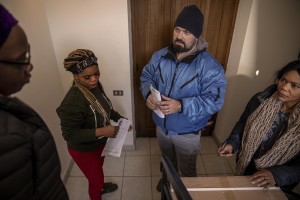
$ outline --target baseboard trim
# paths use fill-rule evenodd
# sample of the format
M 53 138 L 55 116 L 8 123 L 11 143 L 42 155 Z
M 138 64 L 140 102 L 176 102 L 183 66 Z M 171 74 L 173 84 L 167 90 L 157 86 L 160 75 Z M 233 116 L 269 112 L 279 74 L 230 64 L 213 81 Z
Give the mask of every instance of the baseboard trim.
M 71 171 L 73 167 L 74 163 L 73 159 L 70 159 L 68 163 L 67 167 L 62 177 L 63 183 L 66 185 L 70 176 Z

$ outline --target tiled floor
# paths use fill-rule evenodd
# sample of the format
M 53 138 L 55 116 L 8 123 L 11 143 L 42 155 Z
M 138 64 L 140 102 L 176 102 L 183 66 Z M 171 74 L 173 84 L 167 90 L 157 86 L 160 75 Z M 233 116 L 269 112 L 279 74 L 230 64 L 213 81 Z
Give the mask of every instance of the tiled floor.
M 118 184 L 119 188 L 116 192 L 103 195 L 102 200 L 160 200 L 160 193 L 156 191 L 155 187 L 160 177 L 159 164 L 161 155 L 156 138 L 137 138 L 135 151 L 124 151 L 120 158 L 112 157 L 106 157 L 105 160 L 104 167 L 105 181 L 111 181 Z M 217 152 L 217 146 L 212 137 L 201 137 L 201 148 L 197 164 L 197 170 L 198 176 L 214 176 L 233 175 L 235 167 L 235 158 L 226 159 L 217 157 L 216 150 Z M 89 200 L 88 191 L 87 180 L 79 169 L 75 163 L 74 165 L 67 183 L 67 189 L 71 200 Z
M 106 157 L 105 160 L 104 167 L 105 181 L 111 181 L 118 184 L 119 188 L 116 192 L 103 195 L 103 200 L 160 200 L 160 194 L 155 188 L 161 174 L 159 170 L 160 157 L 161 155 L 156 138 L 137 138 L 135 151 L 124 151 L 120 158 L 112 157 Z M 228 159 L 218 158 L 216 153 L 217 147 L 212 137 L 201 137 L 201 150 L 198 159 L 197 168 L 198 176 L 229 175 L 233 175 L 233 170 L 235 167 L 235 163 L 234 159 Z M 75 163 L 74 165 L 67 183 L 67 189 L 71 200 L 88 200 L 87 183 L 86 179 Z

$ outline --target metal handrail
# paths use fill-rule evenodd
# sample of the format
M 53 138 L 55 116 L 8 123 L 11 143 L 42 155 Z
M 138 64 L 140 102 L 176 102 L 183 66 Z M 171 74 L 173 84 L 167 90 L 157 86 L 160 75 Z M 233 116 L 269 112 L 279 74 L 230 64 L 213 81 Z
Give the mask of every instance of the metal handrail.
M 162 156 L 161 161 L 161 170 L 163 175 L 162 178 L 161 200 L 172 200 L 171 191 L 170 185 L 171 185 L 178 200 L 192 200 L 192 199 L 189 193 L 178 175 L 172 164 L 169 159 L 165 156 Z
M 160 166 L 162 174 L 162 181 L 161 200 L 173 200 L 171 193 L 171 189 L 170 184 L 176 196 L 177 200 L 192 200 L 192 199 L 184 184 L 183 183 L 177 173 L 169 159 L 165 156 L 162 156 L 161 160 L 161 164 Z M 281 188 L 285 195 L 289 200 L 298 200 L 300 199 L 300 195 L 299 194 L 292 191 Z

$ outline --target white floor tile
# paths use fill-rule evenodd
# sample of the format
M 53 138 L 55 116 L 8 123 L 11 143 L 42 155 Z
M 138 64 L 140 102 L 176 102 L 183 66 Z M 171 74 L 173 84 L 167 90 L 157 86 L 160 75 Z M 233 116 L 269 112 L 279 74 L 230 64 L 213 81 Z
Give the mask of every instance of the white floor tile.
M 125 165 L 124 172 L 124 176 L 151 176 L 150 157 L 151 156 L 126 156 L 125 159 Z
M 152 156 L 150 157 L 151 161 L 151 176 L 161 176 L 160 168 L 161 156 Z
M 126 156 L 130 156 L 143 155 L 150 155 L 150 139 L 148 138 L 137 138 L 136 143 L 136 149 L 135 151 L 131 151 L 127 150 L 126 152 Z
M 161 153 L 158 143 L 157 138 L 150 138 L 150 147 L 151 155 L 161 155 Z
M 203 163 L 202 157 L 199 155 L 198 154 L 197 161 L 197 167 L 196 165 L 197 169 L 197 174 L 198 176 L 205 175 L 206 175 L 206 171 Z
M 212 154 L 210 155 L 201 155 L 203 162 L 207 175 L 216 174 L 216 175 L 223 174 L 233 174 L 233 172 L 226 158 L 218 157 L 217 158 L 217 154 Z
M 124 200 L 152 200 L 151 183 L 151 177 L 124 177 L 123 182 L 122 196 L 121 199 Z
M 125 157 L 106 157 L 105 160 L 103 168 L 105 177 L 106 176 L 123 176 L 124 174 L 124 169 Z
M 218 147 L 215 142 L 213 138 L 209 136 L 203 136 L 205 137 L 201 137 L 200 142 L 200 152 L 198 152 L 202 155 L 209 154 L 216 154 Z
M 70 200 L 87 200 L 89 199 L 88 190 L 88 182 L 86 178 L 84 177 L 69 177 L 69 179 L 66 186 L 69 196 Z
M 236 169 L 236 154 L 234 154 L 234 155 L 228 158 L 227 158 L 230 165 L 234 173 L 235 173 Z

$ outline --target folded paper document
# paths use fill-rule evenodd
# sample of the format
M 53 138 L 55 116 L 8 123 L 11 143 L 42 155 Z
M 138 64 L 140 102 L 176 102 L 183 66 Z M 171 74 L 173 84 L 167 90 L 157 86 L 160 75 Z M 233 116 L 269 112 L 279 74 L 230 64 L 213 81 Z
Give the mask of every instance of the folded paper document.
M 120 157 L 122 149 L 125 139 L 127 133 L 130 126 L 131 126 L 131 122 L 128 120 L 123 118 L 119 120 L 119 130 L 117 134 L 116 138 L 110 138 L 108 139 L 105 147 L 102 153 L 102 156 L 111 156 Z
M 159 91 L 155 89 L 151 84 L 150 87 L 151 93 L 153 97 L 155 100 L 156 101 L 158 102 L 161 101 L 161 95 Z M 161 118 L 165 118 L 165 115 L 160 111 L 162 110 L 157 109 L 153 111 Z

